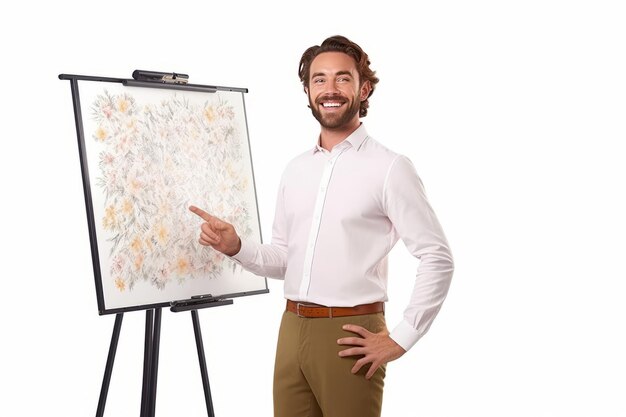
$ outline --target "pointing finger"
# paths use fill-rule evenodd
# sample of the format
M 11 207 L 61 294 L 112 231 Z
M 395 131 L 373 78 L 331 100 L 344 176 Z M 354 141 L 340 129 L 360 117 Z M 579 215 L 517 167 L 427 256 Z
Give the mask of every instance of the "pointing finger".
M 210 215 L 210 214 L 203 210 L 193 205 L 189 207 L 189 210 L 203 219 L 208 222 L 214 217 Z

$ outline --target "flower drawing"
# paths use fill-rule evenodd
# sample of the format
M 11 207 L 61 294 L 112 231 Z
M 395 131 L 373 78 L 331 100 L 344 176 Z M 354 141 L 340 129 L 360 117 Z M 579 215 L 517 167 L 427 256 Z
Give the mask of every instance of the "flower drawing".
M 183 284 L 187 280 L 219 278 L 226 270 L 236 271 L 237 264 L 212 249 L 200 246 L 198 242 L 199 222 L 188 217 L 187 207 L 192 204 L 203 205 L 207 210 L 233 224 L 242 238 L 253 234 L 251 223 L 254 218 L 246 196 L 253 192 L 245 170 L 245 155 L 242 151 L 244 132 L 239 131 L 235 122 L 236 113 L 231 104 L 215 93 L 203 103 L 193 103 L 176 95 L 163 101 L 140 103 L 131 93 L 111 94 L 104 90 L 91 105 L 92 117 L 96 127 L 90 137 L 100 148 L 96 186 L 104 197 L 103 217 L 98 220 L 111 245 L 110 260 L 110 276 L 115 288 L 120 292 L 131 292 L 136 283 L 143 281 L 161 290 L 171 283 Z

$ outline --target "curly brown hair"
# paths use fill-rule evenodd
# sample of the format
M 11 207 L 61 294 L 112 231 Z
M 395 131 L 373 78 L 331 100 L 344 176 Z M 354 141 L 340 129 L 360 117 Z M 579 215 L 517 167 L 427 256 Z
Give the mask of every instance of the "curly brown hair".
M 369 105 L 369 97 L 373 94 L 375 87 L 379 80 L 375 75 L 375 71 L 370 68 L 370 62 L 368 56 L 360 46 L 343 36 L 337 35 L 325 39 L 322 44 L 309 47 L 303 54 L 300 61 L 298 74 L 305 90 L 309 87 L 310 67 L 313 60 L 320 54 L 324 52 L 341 52 L 347 54 L 355 60 L 357 69 L 359 75 L 360 85 L 369 80 L 371 87 L 370 93 L 367 98 L 360 103 L 360 109 L 359 113 L 360 117 L 366 117 Z

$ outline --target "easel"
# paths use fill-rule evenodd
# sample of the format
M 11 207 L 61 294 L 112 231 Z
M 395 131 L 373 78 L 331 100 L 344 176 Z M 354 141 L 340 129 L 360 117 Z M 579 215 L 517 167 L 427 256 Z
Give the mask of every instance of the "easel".
M 219 91 L 225 91 L 246 93 L 248 89 L 192 84 L 188 84 L 188 75 L 182 74 L 135 70 L 132 79 L 127 79 L 67 74 L 60 74 L 58 79 L 70 81 L 81 165 L 83 173 L 83 183 L 92 251 L 99 311 L 103 313 L 104 307 L 97 248 L 90 187 L 87 172 L 81 109 L 78 93 L 78 81 L 97 81 L 119 83 L 125 86 L 171 89 L 213 93 Z M 155 413 L 162 308 L 168 303 L 150 305 L 146 311 L 143 373 L 141 408 L 140 417 L 154 417 Z M 174 312 L 190 311 L 192 320 L 208 416 L 215 417 L 209 382 L 200 324 L 197 309 L 233 304 L 233 299 L 215 298 L 208 294 L 170 303 L 170 310 Z M 103 417 L 125 309 L 109 311 L 116 314 L 102 385 L 97 408 L 96 417 Z M 268 293 L 267 284 L 265 290 L 255 290 L 237 294 L 224 295 L 223 297 Z
M 159 350 L 162 307 L 146 310 L 143 377 L 141 408 L 140 417 L 155 417 L 155 411 Z M 201 331 L 197 309 L 232 304 L 234 300 L 226 299 L 212 299 L 206 300 L 192 299 L 172 303 L 171 311 L 177 312 L 186 311 L 191 311 L 192 320 L 207 411 L 208 417 L 215 417 L 212 400 Z M 97 409 L 96 417 L 103 417 L 108 392 L 124 313 L 118 313 L 116 316 Z

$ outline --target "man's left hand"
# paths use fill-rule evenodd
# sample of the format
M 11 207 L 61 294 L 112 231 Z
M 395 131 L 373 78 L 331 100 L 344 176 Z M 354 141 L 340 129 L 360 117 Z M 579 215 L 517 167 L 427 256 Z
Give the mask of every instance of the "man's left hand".
M 343 330 L 358 334 L 360 337 L 350 337 L 338 339 L 337 343 L 341 345 L 355 346 L 354 347 L 340 351 L 339 356 L 344 357 L 362 355 L 363 357 L 358 360 L 352 369 L 352 373 L 356 374 L 365 364 L 372 363 L 366 375 L 366 379 L 370 379 L 379 367 L 402 356 L 406 351 L 392 339 L 389 336 L 389 332 L 385 330 L 379 333 L 373 333 L 360 326 L 349 324 L 343 326 Z

